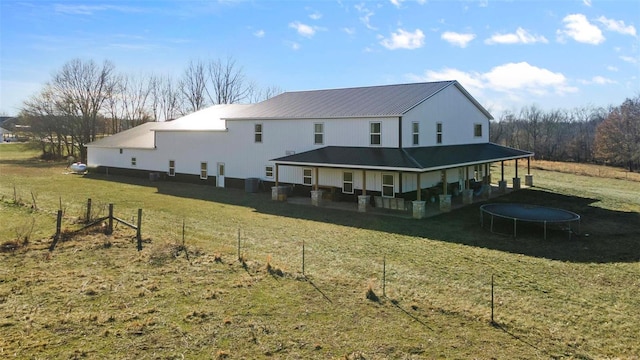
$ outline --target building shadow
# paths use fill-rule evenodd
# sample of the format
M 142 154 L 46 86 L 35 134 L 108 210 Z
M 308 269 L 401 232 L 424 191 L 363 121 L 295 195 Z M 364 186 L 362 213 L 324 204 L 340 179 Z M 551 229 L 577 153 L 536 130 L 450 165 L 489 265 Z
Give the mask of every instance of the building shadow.
M 583 263 L 640 262 L 640 213 L 615 211 L 595 206 L 598 199 L 558 194 L 539 187 L 510 192 L 504 195 L 465 206 L 457 207 L 450 212 L 419 220 L 414 219 L 404 213 L 385 211 L 356 212 L 357 205 L 349 203 L 344 207 L 330 205 L 317 207 L 299 201 L 283 202 L 271 200 L 270 192 L 248 193 L 241 189 L 226 188 L 164 181 L 150 181 L 142 178 L 97 174 L 84 176 L 95 181 L 112 181 L 155 188 L 159 194 L 202 200 L 232 205 L 248 207 L 259 213 L 335 224 L 345 226 L 447 242 L 554 260 Z M 480 206 L 489 202 L 521 203 L 559 208 L 575 212 L 581 216 L 579 233 L 568 234 L 567 229 L 553 227 L 548 229 L 546 238 L 541 224 L 518 224 L 518 238 L 491 232 L 480 225 Z

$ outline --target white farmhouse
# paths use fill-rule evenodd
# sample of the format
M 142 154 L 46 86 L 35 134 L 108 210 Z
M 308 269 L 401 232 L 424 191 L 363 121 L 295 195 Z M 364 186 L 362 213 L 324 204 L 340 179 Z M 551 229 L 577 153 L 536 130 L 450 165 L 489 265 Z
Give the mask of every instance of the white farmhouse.
M 88 144 L 88 166 L 113 173 L 163 174 L 163 178 L 211 183 L 218 187 L 233 186 L 255 191 L 261 188 L 272 189 L 272 198 L 283 200 L 290 191 L 311 195 L 313 204 L 320 204 L 323 198 L 348 199 L 359 202 L 359 209 L 365 212 L 374 195 L 374 205 L 405 208 L 397 199 L 413 201 L 413 215 L 418 218 L 424 215 L 424 200 L 439 195 L 441 208 L 446 211 L 450 207 L 451 195 L 461 193 L 465 202 L 470 202 L 475 185 L 488 184 L 490 163 L 532 157 L 532 153 L 489 143 L 489 121 L 493 117 L 456 81 L 435 82 L 295 92 L 287 92 L 260 103 L 247 105 L 216 105 L 170 122 L 145 124 Z M 519 187 L 520 179 L 515 175 L 513 187 Z M 499 184 L 501 188 L 507 188 L 503 177 Z

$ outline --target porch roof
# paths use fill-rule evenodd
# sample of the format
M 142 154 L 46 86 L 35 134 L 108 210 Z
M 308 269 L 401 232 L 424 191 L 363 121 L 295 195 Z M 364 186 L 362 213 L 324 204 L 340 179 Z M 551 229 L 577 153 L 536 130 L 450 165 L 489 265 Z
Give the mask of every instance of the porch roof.
M 414 172 L 424 172 L 522 158 L 533 156 L 532 152 L 524 151 L 491 143 L 405 148 L 389 148 L 330 146 L 282 157 L 270 160 L 280 165 L 360 169 Z

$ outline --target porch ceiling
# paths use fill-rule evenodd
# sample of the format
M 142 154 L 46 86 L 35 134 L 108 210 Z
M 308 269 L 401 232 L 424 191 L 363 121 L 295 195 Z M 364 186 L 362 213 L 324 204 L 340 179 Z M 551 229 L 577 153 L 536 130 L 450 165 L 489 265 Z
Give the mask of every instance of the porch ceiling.
M 284 165 L 341 168 L 357 168 L 375 170 L 416 172 L 423 172 L 522 158 L 533 156 L 533 153 L 491 143 L 407 148 L 402 149 L 392 148 L 328 146 L 318 149 L 282 157 L 270 160 L 278 164 Z

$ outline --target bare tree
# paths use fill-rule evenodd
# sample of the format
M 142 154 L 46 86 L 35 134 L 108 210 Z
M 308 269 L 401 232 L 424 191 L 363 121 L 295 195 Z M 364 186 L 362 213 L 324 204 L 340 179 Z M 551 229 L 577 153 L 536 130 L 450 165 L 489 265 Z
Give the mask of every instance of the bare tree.
M 246 99 L 254 87 L 253 84 L 247 81 L 242 68 L 237 65 L 236 61 L 232 58 L 227 58 L 225 62 L 219 59 L 208 62 L 208 71 L 210 83 L 207 89 L 209 100 L 212 104 L 226 104 L 239 103 Z
M 151 77 L 151 107 L 154 121 L 162 121 L 171 120 L 179 116 L 182 105 L 179 86 L 178 82 L 169 76 L 156 76 Z
M 187 106 L 184 110 L 184 113 L 188 113 L 197 111 L 203 108 L 207 105 L 206 101 L 207 91 L 207 80 L 208 76 L 207 65 L 203 62 L 199 60 L 197 61 L 191 60 L 184 72 L 179 87 Z
M 114 65 L 108 61 L 104 61 L 100 67 L 93 60 L 85 61 L 76 58 L 66 63 L 54 76 L 50 86 L 54 94 L 56 109 L 74 119 L 71 136 L 74 140 L 74 144 L 79 150 L 81 160 L 86 162 L 86 149 L 84 145 L 96 139 L 99 113 L 108 97 L 112 95 L 116 82 L 114 74 Z

